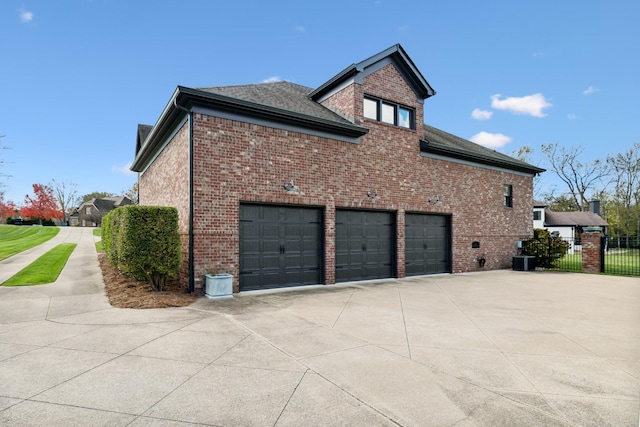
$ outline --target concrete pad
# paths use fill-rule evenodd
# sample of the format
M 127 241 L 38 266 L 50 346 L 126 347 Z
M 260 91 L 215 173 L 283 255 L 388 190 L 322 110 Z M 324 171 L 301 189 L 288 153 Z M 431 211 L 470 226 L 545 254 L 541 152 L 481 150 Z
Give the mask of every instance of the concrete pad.
M 184 321 L 174 323 L 146 324 L 122 325 L 113 325 L 103 326 L 80 335 L 52 344 L 53 347 L 117 354 L 119 355 L 124 354 L 169 333 L 179 329 L 185 325 Z
M 24 345 L 18 344 L 4 343 L 0 343 L 0 361 L 23 354 L 37 349 L 41 347 L 35 346 Z
M 78 314 L 94 312 L 112 308 L 103 294 L 93 294 L 89 295 L 83 295 L 61 296 L 51 298 L 47 315 L 47 319 L 54 320 L 60 318 Z
M 246 334 L 242 335 L 234 333 L 225 334 L 221 333 L 217 334 L 197 331 L 179 330 L 160 337 L 131 351 L 130 355 L 194 362 L 208 364 L 240 342 Z
M 251 368 L 289 371 L 298 372 L 305 372 L 307 368 L 288 355 L 261 339 L 253 335 L 249 335 L 222 355 L 216 359 L 213 363 L 219 365 L 233 366 Z
M 325 426 L 397 426 L 397 424 L 368 406 L 359 401 L 316 374 L 307 372 L 275 424 L 276 427 Z
M 126 356 L 121 356 L 50 389 L 38 395 L 36 400 L 52 403 L 140 415 L 181 385 L 205 366 L 201 364 L 153 358 Z
M 56 322 L 68 324 L 101 325 L 131 324 L 173 322 L 190 320 L 195 321 L 207 316 L 209 314 L 182 308 L 148 309 L 137 310 L 133 309 L 111 308 L 94 312 L 77 314 L 56 318 Z
M 568 427 L 573 425 L 560 414 L 555 412 L 550 412 L 509 399 L 501 395 L 462 381 L 458 381 L 447 375 L 437 375 L 438 382 L 443 392 L 450 400 L 464 415 L 464 419 L 454 426 L 488 426 L 495 427 L 529 426 Z M 432 425 L 446 425 L 436 423 Z
M 499 351 L 482 351 L 428 348 L 413 346 L 411 350 L 411 359 L 421 363 L 435 371 L 442 372 L 463 380 L 485 388 L 494 388 L 531 392 L 536 392 L 535 388 L 529 380 L 523 376 L 514 364 Z
M 375 344 L 399 346 L 407 346 L 404 317 L 400 305 L 390 307 L 386 308 L 380 307 L 374 309 L 371 305 L 355 301 L 358 298 L 354 297 L 351 302 L 346 306 L 333 326 L 333 330 L 355 337 L 368 343 Z
M 637 379 L 622 370 L 616 368 L 604 360 L 597 358 L 559 357 L 515 354 L 506 355 L 515 363 L 520 371 L 544 394 L 552 394 L 589 397 L 598 397 L 614 399 L 640 399 L 640 391 L 638 387 Z
M 551 355 L 581 357 L 589 357 L 594 356 L 592 352 L 570 339 L 554 331 L 541 329 L 537 331 L 523 330 L 515 328 L 506 328 L 503 330 L 485 329 L 484 332 L 495 345 L 502 351 L 506 353 L 517 353 L 537 355 Z
M 148 411 L 143 415 L 173 420 L 225 426 L 273 426 L 301 380 L 303 374 L 298 372 L 280 371 L 211 365 L 200 372 Z
M 185 427 L 201 425 L 204 426 L 204 424 L 197 424 L 190 422 L 182 422 L 169 420 L 158 418 L 140 416 L 127 427 Z
M 280 311 L 275 311 L 264 317 L 260 317 L 249 315 L 236 316 L 237 321 L 270 342 L 275 346 L 293 357 L 297 358 L 329 353 L 365 345 L 365 341 L 337 332 L 325 327 L 315 325 L 307 321 Z
M 6 409 L 23 401 L 22 399 L 17 399 L 4 397 L 0 397 L 0 411 L 2 411 Z
M 466 350 L 495 350 L 496 346 L 487 337 L 482 331 L 475 327 L 469 328 L 465 327 L 461 328 L 454 325 L 448 326 L 444 323 L 439 325 L 420 324 L 407 321 L 406 329 L 410 347 L 417 346 L 423 347 L 446 348 Z
M 22 426 L 26 427 L 39 426 L 75 426 L 79 427 L 90 426 L 102 426 L 106 427 L 119 426 L 127 426 L 135 417 L 131 415 L 89 409 L 76 407 L 51 404 L 41 402 L 25 401 L 4 411 L 0 412 L 0 424 L 8 426 Z
M 588 427 L 603 427 L 638 426 L 638 421 L 637 400 L 598 399 L 582 397 L 570 396 L 547 395 L 552 404 L 561 411 L 566 418 L 573 424 Z
M 429 422 L 433 425 L 452 425 L 466 418 L 464 414 L 442 391 L 433 372 L 423 365 L 413 362 L 395 354 L 372 346 L 367 346 L 304 359 L 304 361 L 312 370 L 359 400 L 376 409 L 386 417 L 401 425 L 420 425 L 424 423 L 426 415 L 424 408 L 428 404 Z
M 41 348 L 0 362 L 0 396 L 19 398 L 28 398 L 75 377 L 104 363 L 113 357 L 112 355 L 63 349 Z
M 26 299 L 22 298 L 18 299 L 6 299 L 2 298 L 0 301 L 0 323 L 5 324 L 31 321 L 38 320 L 45 320 L 50 302 L 49 298 L 36 297 L 38 298 Z
M 26 325 L 22 325 L 17 329 L 4 332 L 0 334 L 0 342 L 40 346 L 46 346 L 87 332 L 96 329 L 97 326 L 91 325 L 67 325 L 43 320 L 41 321 L 30 322 Z

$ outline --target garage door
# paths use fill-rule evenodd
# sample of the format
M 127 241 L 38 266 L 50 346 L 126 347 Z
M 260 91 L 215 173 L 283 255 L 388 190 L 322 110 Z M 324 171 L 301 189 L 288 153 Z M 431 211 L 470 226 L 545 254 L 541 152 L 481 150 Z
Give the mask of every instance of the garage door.
M 335 250 L 336 264 L 335 268 L 336 282 L 386 278 L 393 277 L 395 273 L 395 227 L 394 214 L 389 212 L 366 211 L 360 210 L 336 210 L 336 246 Z
M 450 217 L 441 215 L 415 214 L 405 214 L 405 274 L 408 276 L 451 272 L 451 246 Z
M 240 204 L 240 272 L 239 277 L 240 291 L 266 289 L 323 283 L 323 256 L 322 233 L 323 228 L 322 211 L 316 208 L 264 205 Z

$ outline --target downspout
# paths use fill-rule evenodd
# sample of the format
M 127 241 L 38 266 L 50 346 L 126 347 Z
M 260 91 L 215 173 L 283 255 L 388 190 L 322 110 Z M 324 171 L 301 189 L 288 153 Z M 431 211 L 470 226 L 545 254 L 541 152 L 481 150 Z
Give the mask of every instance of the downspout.
M 188 292 L 193 293 L 195 289 L 194 282 L 194 218 L 193 220 L 194 213 L 193 194 L 194 192 L 193 177 L 193 114 L 191 110 L 179 105 L 177 102 L 177 95 L 173 103 L 176 108 L 187 113 L 189 128 L 189 208 L 188 235 L 189 246 L 188 248 L 189 266 L 189 275 Z

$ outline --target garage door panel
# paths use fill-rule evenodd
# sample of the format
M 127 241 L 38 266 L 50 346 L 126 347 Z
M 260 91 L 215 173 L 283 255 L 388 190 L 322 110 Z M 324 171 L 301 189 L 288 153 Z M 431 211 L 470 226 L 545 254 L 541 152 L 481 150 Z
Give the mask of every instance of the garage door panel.
M 323 274 L 322 263 L 322 230 L 323 226 L 321 209 L 315 208 L 264 205 L 240 204 L 240 290 L 264 289 L 322 283 Z
M 394 272 L 395 244 L 395 231 L 394 214 L 389 212 L 348 210 L 336 210 L 336 282 L 393 277 Z
M 451 272 L 451 246 L 450 217 L 443 215 L 421 214 L 405 214 L 405 272 L 406 276 Z

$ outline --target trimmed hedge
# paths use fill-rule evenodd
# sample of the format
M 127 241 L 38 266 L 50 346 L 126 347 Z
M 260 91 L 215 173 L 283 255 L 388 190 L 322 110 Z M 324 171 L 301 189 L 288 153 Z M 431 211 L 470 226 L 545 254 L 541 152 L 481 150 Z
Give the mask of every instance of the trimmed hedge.
M 177 209 L 170 207 L 163 207 L 132 205 L 126 205 L 112 211 L 103 218 L 102 225 L 102 239 L 105 252 L 110 263 L 121 271 L 134 277 L 139 280 L 147 280 L 156 291 L 162 291 L 166 282 L 169 277 L 178 273 L 180 265 L 180 239 L 178 231 L 178 216 Z

